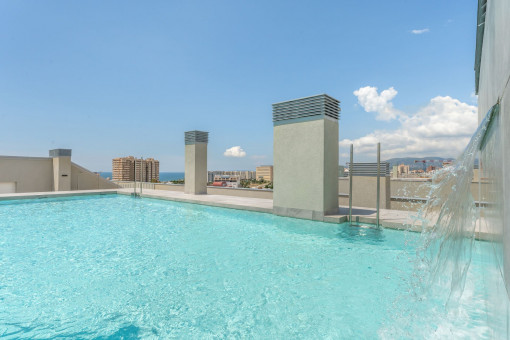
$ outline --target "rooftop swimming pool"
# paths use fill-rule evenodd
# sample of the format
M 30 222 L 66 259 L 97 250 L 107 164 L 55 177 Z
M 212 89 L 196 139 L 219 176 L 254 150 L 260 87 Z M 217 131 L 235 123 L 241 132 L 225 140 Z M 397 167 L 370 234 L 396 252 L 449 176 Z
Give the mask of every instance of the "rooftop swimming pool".
M 484 314 L 486 308 L 484 294 L 478 283 L 484 276 L 478 273 L 489 265 L 478 258 L 473 259 L 463 299 L 455 312 L 445 311 L 439 300 L 417 298 L 412 290 L 415 247 L 419 240 L 419 234 L 390 230 L 381 230 L 287 218 L 267 214 L 150 199 L 135 199 L 121 194 L 57 199 L 22 200 L 0 202 L 0 337 L 9 338 L 169 338 L 286 338 L 448 338 L 452 336 L 484 338 L 489 336 Z M 485 244 L 477 241 L 477 248 Z

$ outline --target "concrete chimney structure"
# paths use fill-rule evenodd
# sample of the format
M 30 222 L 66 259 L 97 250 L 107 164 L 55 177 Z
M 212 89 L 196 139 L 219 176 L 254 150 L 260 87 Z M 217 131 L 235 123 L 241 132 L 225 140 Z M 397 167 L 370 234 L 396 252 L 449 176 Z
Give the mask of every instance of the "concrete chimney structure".
M 317 220 L 323 220 L 325 215 L 338 213 L 338 193 L 339 127 L 338 123 L 340 108 L 339 101 L 325 94 L 273 104 L 274 144 L 274 173 L 273 212 L 278 215 Z
M 188 194 L 207 194 L 207 154 L 208 132 L 194 130 L 185 132 L 185 179 L 184 192 Z
M 71 149 L 54 149 L 49 151 L 49 155 L 53 160 L 53 191 L 71 191 Z

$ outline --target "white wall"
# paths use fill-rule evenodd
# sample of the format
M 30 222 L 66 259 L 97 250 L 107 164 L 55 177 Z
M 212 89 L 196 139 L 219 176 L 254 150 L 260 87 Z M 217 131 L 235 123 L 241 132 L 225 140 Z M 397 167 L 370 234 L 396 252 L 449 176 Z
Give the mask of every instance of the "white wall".
M 105 189 L 114 189 L 120 187 L 112 182 L 74 163 L 71 163 L 71 190 L 82 190 Z
M 28 157 L 0 156 L 0 183 L 15 183 L 15 192 L 19 193 L 32 192 L 49 192 L 54 190 L 54 162 L 52 158 L 38 157 Z M 103 178 L 76 164 L 72 163 L 70 176 L 71 190 L 113 189 L 118 187 L 116 184 Z
M 27 192 L 40 192 L 53 191 L 53 162 L 52 158 L 34 157 L 24 157 L 0 156 L 0 182 L 16 182 L 16 192 L 20 193 Z
M 310 121 L 293 123 L 274 126 L 274 168 L 273 172 L 274 192 L 274 210 L 276 214 L 314 219 L 319 219 L 326 213 L 336 213 L 338 209 L 338 121 L 327 118 Z
M 488 111 L 500 98 L 500 142 L 502 146 L 501 154 L 487 155 L 496 166 L 501 174 L 501 178 L 495 178 L 495 182 L 500 182 L 493 190 L 501 193 L 500 202 L 496 202 L 497 209 L 487 215 L 485 226 L 494 235 L 494 254 L 496 258 L 493 262 L 499 264 L 503 263 L 504 281 L 501 288 L 492 281 L 493 285 L 487 288 L 488 302 L 498 307 L 498 311 L 492 311 L 494 316 L 502 316 L 500 324 L 493 323 L 494 338 L 509 337 L 508 328 L 509 308 L 507 292 L 510 288 L 510 157 L 510 86 L 508 82 L 510 75 L 510 0 L 488 0 L 487 5 L 484 34 L 481 57 L 478 100 L 479 114 L 480 121 Z M 499 218 L 492 218 L 495 214 Z
M 16 191 L 16 183 L 14 182 L 0 182 L 0 194 L 13 193 L 17 192 Z

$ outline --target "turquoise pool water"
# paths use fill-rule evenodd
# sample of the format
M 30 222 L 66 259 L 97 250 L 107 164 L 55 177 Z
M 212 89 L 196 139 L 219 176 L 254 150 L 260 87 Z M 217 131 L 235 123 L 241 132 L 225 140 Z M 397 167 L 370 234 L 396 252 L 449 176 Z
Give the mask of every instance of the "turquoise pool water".
M 474 260 L 472 267 L 474 279 L 468 279 L 464 301 L 455 313 L 443 311 L 440 301 L 415 299 L 409 289 L 413 266 L 412 252 L 419 235 L 392 230 L 377 230 L 279 217 L 267 214 L 148 199 L 134 199 L 127 196 L 108 195 L 66 199 L 47 199 L 0 202 L 0 338 L 54 339 L 64 337 L 79 338 L 254 338 L 262 339 L 279 338 L 350 338 L 361 339 L 406 337 L 425 338 L 463 336 L 483 338 L 489 334 L 484 321 L 484 296 L 477 288 L 477 271 L 485 265 Z

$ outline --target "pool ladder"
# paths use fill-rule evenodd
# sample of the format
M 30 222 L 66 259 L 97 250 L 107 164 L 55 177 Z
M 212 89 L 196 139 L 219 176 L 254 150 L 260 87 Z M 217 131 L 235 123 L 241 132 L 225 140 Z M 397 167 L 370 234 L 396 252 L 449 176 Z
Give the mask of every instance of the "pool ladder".
M 131 193 L 131 197 L 136 198 L 141 198 L 141 190 L 139 194 L 136 190 L 136 181 L 135 181 L 133 193 Z M 140 184 L 141 186 L 141 181 Z
M 381 152 L 380 143 L 377 143 L 377 177 L 376 184 L 377 182 L 376 193 L 376 229 L 381 229 L 380 220 L 380 179 L 381 171 L 380 164 L 381 166 L 380 156 Z M 350 152 L 349 175 L 349 221 L 350 225 L 353 225 L 352 208 L 353 180 L 353 143 L 350 146 Z
M 140 181 L 140 191 L 138 194 L 136 190 L 137 185 L 136 176 L 136 172 L 135 174 L 133 192 L 132 194 L 131 192 L 131 197 L 136 198 L 141 198 L 141 197 L 143 190 L 143 183 L 144 182 Z M 136 165 L 135 168 L 136 170 Z M 142 159 L 143 161 L 143 158 Z

